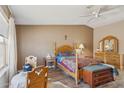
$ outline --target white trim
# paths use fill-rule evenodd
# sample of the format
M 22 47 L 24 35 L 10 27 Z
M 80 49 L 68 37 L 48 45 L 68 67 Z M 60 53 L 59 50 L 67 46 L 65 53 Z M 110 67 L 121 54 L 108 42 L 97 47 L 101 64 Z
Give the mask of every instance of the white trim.
M 1 6 L 0 9 L 0 15 L 3 19 L 8 26 L 9 20 L 2 8 Z

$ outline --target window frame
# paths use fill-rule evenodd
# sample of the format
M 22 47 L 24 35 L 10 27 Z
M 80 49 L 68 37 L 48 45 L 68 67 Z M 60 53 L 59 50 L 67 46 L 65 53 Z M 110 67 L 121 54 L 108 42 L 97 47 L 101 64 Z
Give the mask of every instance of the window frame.
M 2 40 L 4 41 L 0 42 L 0 46 L 1 44 L 4 50 L 2 51 L 4 52 L 3 55 L 3 61 L 4 62 L 0 63 L 0 69 L 4 67 L 7 63 L 7 42 L 6 38 L 2 36 L 0 34 L 0 39 L 2 37 L 4 39 Z

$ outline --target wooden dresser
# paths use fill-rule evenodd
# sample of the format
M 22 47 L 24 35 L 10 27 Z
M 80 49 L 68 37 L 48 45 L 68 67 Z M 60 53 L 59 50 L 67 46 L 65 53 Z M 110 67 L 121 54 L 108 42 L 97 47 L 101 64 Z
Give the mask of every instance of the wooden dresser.
M 96 70 L 94 69 L 95 70 L 90 70 L 86 68 L 84 69 L 83 70 L 83 81 L 88 84 L 91 86 L 89 87 L 97 87 L 98 86 L 106 83 L 114 80 L 112 72 L 112 68 L 108 67 L 108 68 Z
M 121 69 L 121 71 L 124 67 L 123 60 L 123 55 L 117 54 L 119 53 L 107 52 L 96 52 L 95 55 L 96 58 L 103 61 L 107 64 L 109 64 L 115 66 L 117 68 Z
M 95 57 L 98 59 L 103 61 L 108 64 L 115 66 L 115 67 L 120 69 L 123 70 L 124 68 L 124 58 L 123 54 L 119 54 L 118 50 L 119 52 L 119 41 L 116 37 L 112 36 L 107 36 L 105 37 L 101 40 L 98 42 L 97 51 L 95 54 Z

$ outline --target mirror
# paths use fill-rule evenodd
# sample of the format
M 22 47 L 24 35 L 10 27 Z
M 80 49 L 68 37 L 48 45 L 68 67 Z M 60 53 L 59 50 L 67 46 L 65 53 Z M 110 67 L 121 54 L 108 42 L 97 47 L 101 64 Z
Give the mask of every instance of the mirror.
M 111 40 L 105 40 L 104 43 L 105 41 L 104 46 L 104 51 L 111 52 L 113 51 L 114 47 L 114 40 L 113 39 Z
M 97 49 L 97 51 L 102 52 L 118 52 L 118 39 L 116 37 L 110 36 L 108 36 L 104 38 L 100 41 L 99 41 Z
M 103 50 L 103 41 L 99 41 L 97 48 L 98 53 L 99 52 L 102 52 Z

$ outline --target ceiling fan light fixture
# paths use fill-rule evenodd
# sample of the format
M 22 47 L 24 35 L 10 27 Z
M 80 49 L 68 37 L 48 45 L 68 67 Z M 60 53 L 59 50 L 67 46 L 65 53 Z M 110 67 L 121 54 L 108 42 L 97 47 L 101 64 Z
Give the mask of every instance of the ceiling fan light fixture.
M 91 13 L 94 15 L 97 13 L 94 11 Z
M 97 18 L 100 16 L 97 14 L 94 16 Z

